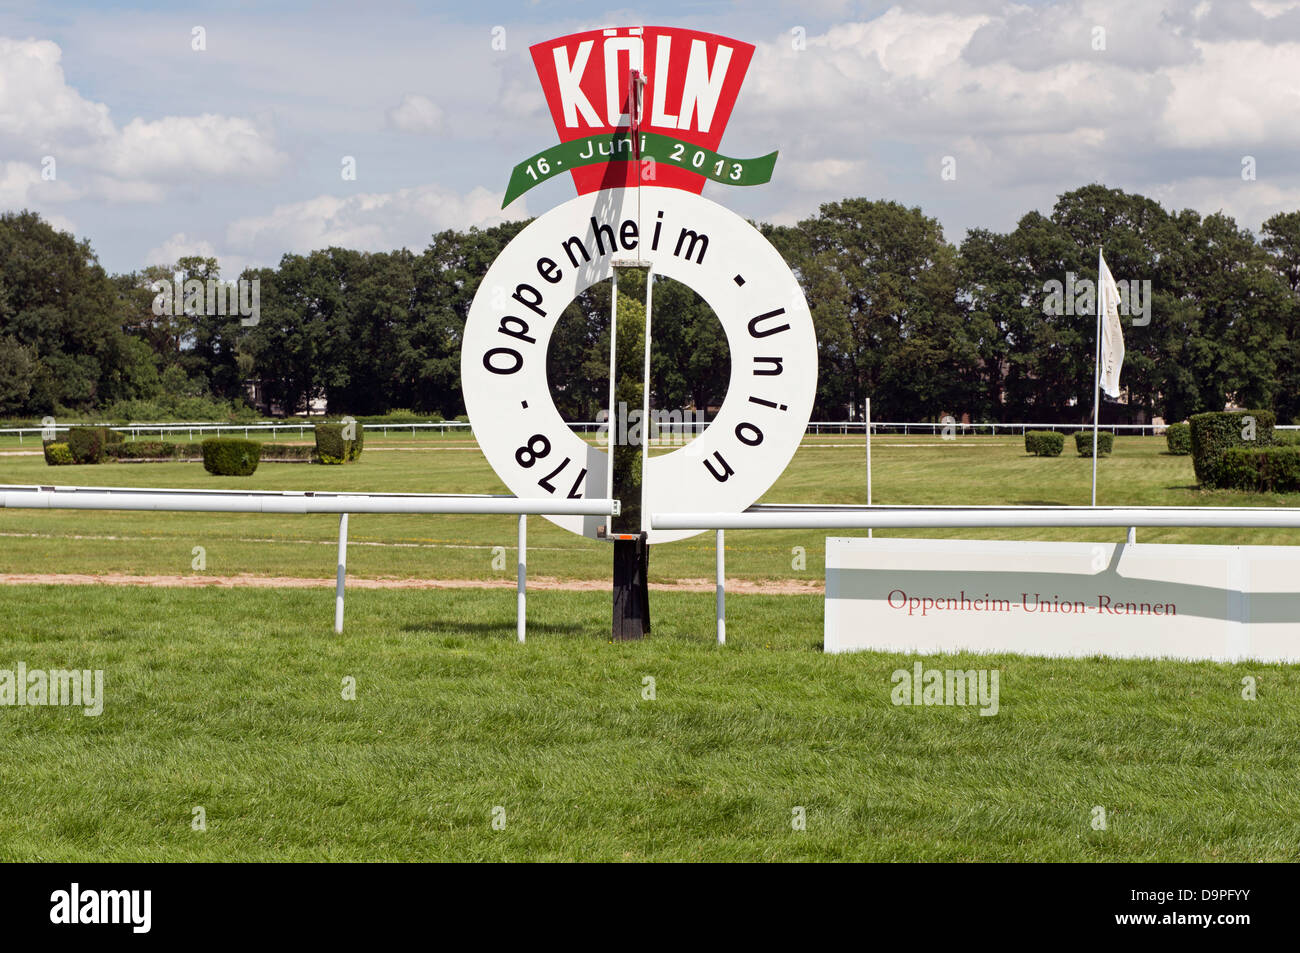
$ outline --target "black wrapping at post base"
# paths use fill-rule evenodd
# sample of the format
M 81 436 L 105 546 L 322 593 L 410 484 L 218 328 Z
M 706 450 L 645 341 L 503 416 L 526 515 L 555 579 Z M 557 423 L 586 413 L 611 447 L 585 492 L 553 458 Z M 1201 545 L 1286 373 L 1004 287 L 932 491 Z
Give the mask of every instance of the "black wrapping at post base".
M 639 639 L 650 633 L 651 628 L 648 598 L 648 562 L 649 548 L 646 533 L 642 532 L 637 539 L 614 539 L 613 586 L 613 611 L 612 636 L 614 640 L 626 640 Z

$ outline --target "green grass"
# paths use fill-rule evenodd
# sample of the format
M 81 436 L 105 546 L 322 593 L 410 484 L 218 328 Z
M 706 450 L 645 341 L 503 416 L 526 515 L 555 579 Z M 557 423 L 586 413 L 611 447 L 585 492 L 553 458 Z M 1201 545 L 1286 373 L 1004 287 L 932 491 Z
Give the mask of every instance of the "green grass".
M 820 601 L 810 597 L 733 598 L 729 645 L 712 645 L 710 597 L 677 594 L 657 600 L 654 637 L 640 644 L 609 643 L 607 593 L 533 594 L 529 644 L 514 643 L 511 593 L 362 591 L 350 596 L 345 635 L 329 634 L 329 591 L 199 590 L 9 587 L 0 593 L 0 666 L 103 668 L 106 704 L 98 719 L 60 708 L 0 709 L 0 860 L 573 860 L 1296 860 L 1300 843 L 1300 675 L 1289 667 L 993 657 L 933 659 L 932 667 L 997 667 L 1001 674 L 1001 712 L 984 718 L 971 708 L 896 708 L 890 703 L 891 673 L 911 660 L 882 653 L 827 657 L 819 652 Z M 1258 678 L 1259 700 L 1241 700 L 1240 679 Z M 1090 828 L 1093 806 L 1107 809 L 1108 830 Z M 206 809 L 207 832 L 190 830 L 195 805 Z M 356 678 L 356 701 L 341 698 L 343 677 Z M 807 830 L 790 827 L 794 807 L 806 809 Z M 655 678 L 655 700 L 642 699 L 645 677 Z M 504 831 L 490 824 L 497 806 L 505 809 Z
M 728 646 L 714 646 L 712 595 L 654 593 L 653 636 L 640 644 L 609 642 L 609 592 L 532 592 L 528 645 L 515 644 L 513 592 L 352 590 L 344 636 L 331 634 L 331 590 L 0 586 L 0 666 L 103 668 L 107 701 L 99 719 L 64 708 L 0 708 L 0 860 L 244 860 L 481 859 L 1300 860 L 1300 671 L 1277 665 L 1037 659 L 1010 656 L 932 657 L 927 667 L 1000 669 L 1000 714 L 982 718 L 974 708 L 900 708 L 890 704 L 891 673 L 912 660 L 879 652 L 827 657 L 821 652 L 822 600 L 808 596 L 735 596 L 728 601 Z M 192 546 L 206 547 L 208 572 L 333 577 L 336 522 L 332 517 L 12 511 L 0 511 L 0 572 L 190 573 Z M 0 457 L 0 483 L 504 492 L 468 439 L 369 437 L 361 463 L 343 467 L 263 464 L 252 478 L 217 480 L 192 463 L 47 468 L 39 457 Z M 873 452 L 878 503 L 1087 503 L 1091 461 L 1026 457 L 1020 439 L 910 437 L 880 438 Z M 514 518 L 353 516 L 349 568 L 352 575 L 512 579 L 490 567 L 492 545 L 514 547 Z M 1294 505 L 1297 499 L 1196 491 L 1189 458 L 1165 455 L 1161 439 L 1121 438 L 1101 467 L 1101 501 L 1145 505 Z M 767 501 L 864 502 L 861 440 L 811 437 Z M 823 537 L 812 532 L 728 532 L 728 575 L 761 579 L 822 577 Z M 530 519 L 530 572 L 568 579 L 609 579 L 609 549 Z M 713 540 L 708 535 L 654 549 L 652 579 L 711 578 Z M 1287 531 L 1139 530 L 1141 541 L 1295 543 Z M 991 538 L 1120 539 L 1123 530 L 940 533 Z M 1241 679 L 1258 679 L 1258 701 L 1241 699 Z M 209 830 L 191 831 L 191 810 L 205 807 Z M 791 569 L 791 547 L 807 548 L 807 570 Z M 1106 808 L 1108 830 L 1090 828 L 1093 807 Z M 807 831 L 791 830 L 792 808 L 806 809 Z M 340 698 L 343 677 L 356 678 L 357 700 Z M 644 678 L 655 678 L 656 700 L 642 699 Z M 492 829 L 495 806 L 505 808 L 505 830 Z
M 205 547 L 208 573 L 333 577 L 338 520 L 327 516 L 263 516 L 0 510 L 0 572 L 190 573 L 193 546 Z M 410 437 L 369 438 L 361 462 L 341 467 L 265 463 L 249 478 L 216 478 L 194 463 L 47 467 L 41 457 L 0 457 L 0 483 L 225 488 L 498 493 L 507 492 L 468 436 Z M 926 436 L 876 438 L 873 454 L 875 502 L 895 504 L 1087 504 L 1090 492 L 1091 461 L 1074 455 L 1043 459 L 1024 455 L 1021 438 L 963 438 L 952 442 Z M 491 566 L 494 546 L 514 551 L 515 518 L 363 515 L 350 519 L 349 573 L 362 577 L 502 579 L 513 577 L 513 559 L 500 571 Z M 1115 455 L 1100 461 L 1099 500 L 1110 505 L 1295 505 L 1300 496 L 1204 492 L 1195 487 L 1190 458 L 1167 455 L 1163 438 L 1117 439 Z M 866 502 L 862 438 L 810 437 L 764 502 Z M 824 567 L 824 536 L 811 531 L 728 532 L 728 575 L 747 579 L 821 578 Z M 611 570 L 608 545 L 578 538 L 538 517 L 529 520 L 530 573 L 564 579 L 606 580 Z M 655 547 L 651 561 L 652 582 L 713 578 L 713 534 L 704 533 L 682 542 Z M 1140 542 L 1295 544 L 1300 538 L 1288 529 L 1140 529 Z M 880 535 L 1053 540 L 1122 540 L 1124 529 L 889 531 Z M 794 547 L 806 550 L 806 569 L 792 569 Z

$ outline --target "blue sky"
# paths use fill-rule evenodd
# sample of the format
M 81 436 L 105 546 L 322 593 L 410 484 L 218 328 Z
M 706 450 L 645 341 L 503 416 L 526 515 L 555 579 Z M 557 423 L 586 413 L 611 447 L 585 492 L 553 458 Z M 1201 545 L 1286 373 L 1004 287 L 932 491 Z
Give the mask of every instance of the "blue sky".
M 1300 97 L 1294 64 L 1300 61 L 1300 4 L 1291 0 L 1083 0 L 1026 4 L 944 0 L 899 4 L 812 0 L 796 3 L 668 2 L 629 8 L 589 3 L 61 3 L 17 1 L 0 5 L 0 209 L 31 208 L 91 241 L 107 269 L 124 272 L 192 253 L 215 254 L 226 274 L 333 243 L 372 250 L 424 246 L 434 231 L 538 214 L 574 194 L 566 177 L 537 188 L 502 213 L 500 199 L 513 164 L 556 141 L 527 50 L 531 43 L 585 28 L 652 23 L 706 28 L 759 46 L 721 149 L 738 157 L 781 150 L 773 182 L 749 190 L 709 185 L 705 194 L 751 217 L 790 223 L 845 195 L 895 199 L 936 216 L 954 241 L 974 226 L 1008 229 L 1030 208 L 1049 209 L 1057 193 L 1093 181 L 1150 194 L 1170 207 L 1227 212 L 1253 230 L 1270 214 L 1300 208 Z M 342 157 L 356 158 L 356 181 L 340 177 Z M 491 49 L 492 27 L 505 28 L 506 50 Z M 205 29 L 206 50 L 192 49 L 193 28 Z M 941 176 L 945 156 L 955 160 L 956 179 Z M 1242 178 L 1244 158 L 1254 160 L 1255 178 Z M 804 50 L 791 41 L 796 27 L 807 37 Z

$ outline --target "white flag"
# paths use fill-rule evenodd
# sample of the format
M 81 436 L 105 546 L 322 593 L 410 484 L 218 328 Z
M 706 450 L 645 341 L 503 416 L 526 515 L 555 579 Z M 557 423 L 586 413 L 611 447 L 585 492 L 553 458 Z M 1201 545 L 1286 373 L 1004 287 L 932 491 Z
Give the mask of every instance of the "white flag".
M 1099 272 L 1097 305 L 1101 326 L 1100 365 L 1100 389 L 1111 398 L 1120 397 L 1119 379 L 1125 352 L 1119 309 L 1120 299 L 1117 286 L 1104 260 L 1099 252 Z

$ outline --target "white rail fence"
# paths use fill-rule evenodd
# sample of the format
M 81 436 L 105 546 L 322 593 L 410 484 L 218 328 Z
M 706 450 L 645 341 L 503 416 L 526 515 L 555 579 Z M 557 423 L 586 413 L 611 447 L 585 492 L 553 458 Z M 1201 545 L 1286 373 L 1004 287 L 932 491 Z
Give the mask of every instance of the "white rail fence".
M 872 421 L 871 434 L 980 436 L 1022 436 L 1027 430 L 1049 430 L 1070 432 L 1091 429 L 1087 424 L 1007 422 L 964 423 Z M 225 424 L 173 422 L 169 423 L 136 423 L 125 425 L 102 425 L 135 438 L 156 434 L 160 440 L 168 434 L 186 433 L 191 441 L 195 434 L 215 436 L 241 434 L 246 437 L 267 433 L 274 439 L 283 433 L 305 438 L 312 435 L 313 422 Z M 413 436 L 420 432 L 435 432 L 443 436 L 450 432 L 468 432 L 470 424 L 457 421 L 420 423 L 380 423 L 358 424 L 366 431 L 383 434 L 408 432 Z M 857 421 L 810 421 L 806 427 L 808 436 L 864 434 L 865 422 Z M 681 436 L 703 431 L 711 421 L 671 421 L 658 424 L 659 434 Z M 38 437 L 51 431 L 57 434 L 80 424 L 57 424 L 50 427 L 26 427 L 0 428 L 0 435 L 16 435 L 22 444 L 25 437 Z M 1142 436 L 1162 436 L 1167 426 L 1163 424 L 1108 424 L 1100 429 Z M 609 424 L 595 421 L 568 423 L 571 429 L 584 434 L 604 433 Z M 1300 430 L 1300 425 L 1279 425 L 1276 430 Z
M 651 528 L 669 530 L 714 530 L 716 535 L 716 619 L 718 644 L 725 644 L 725 529 L 772 529 L 859 530 L 912 528 L 1065 527 L 1128 527 L 1127 543 L 1136 542 L 1136 527 L 1233 527 L 1300 528 L 1300 508 L 1230 507 L 1143 507 L 1021 506 L 1017 507 L 812 505 L 802 504 L 759 504 L 741 513 L 706 513 L 651 514 Z
M 517 639 L 526 641 L 526 516 L 531 515 L 618 515 L 620 502 L 603 499 L 523 499 L 507 496 L 456 494 L 343 493 L 304 491 L 242 491 L 64 486 L 0 486 L 0 508 L 198 512 L 231 512 L 287 514 L 340 514 L 336 581 L 335 632 L 342 632 L 349 513 L 472 515 L 518 515 Z

